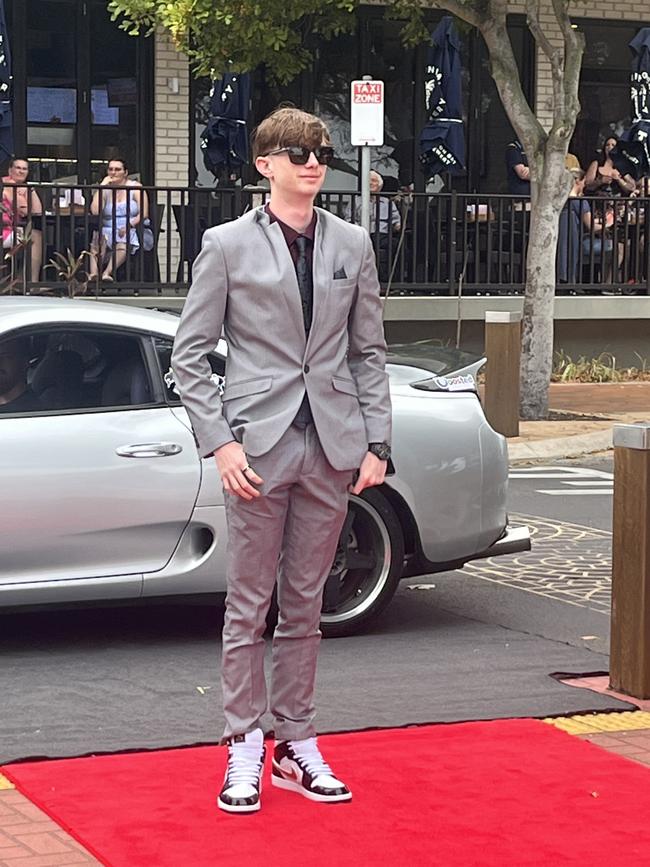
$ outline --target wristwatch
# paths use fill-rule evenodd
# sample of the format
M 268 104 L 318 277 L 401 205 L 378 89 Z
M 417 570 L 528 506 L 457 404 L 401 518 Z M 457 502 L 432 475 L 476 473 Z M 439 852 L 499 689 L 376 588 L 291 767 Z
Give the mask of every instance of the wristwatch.
M 386 461 L 390 459 L 391 455 L 391 448 L 389 444 L 385 442 L 374 442 L 368 444 L 368 451 L 370 452 L 382 461 Z

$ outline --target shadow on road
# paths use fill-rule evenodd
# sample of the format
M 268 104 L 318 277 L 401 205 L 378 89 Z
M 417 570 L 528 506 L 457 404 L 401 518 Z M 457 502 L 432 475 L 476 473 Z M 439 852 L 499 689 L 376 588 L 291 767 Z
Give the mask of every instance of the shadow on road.
M 77 652 L 85 645 L 96 650 L 103 646 L 156 644 L 162 641 L 187 643 L 220 640 L 224 613 L 223 602 L 214 604 L 192 605 L 166 604 L 141 604 L 105 607 L 79 608 L 64 610 L 16 611 L 0 614 L 0 650 L 60 650 L 70 646 Z

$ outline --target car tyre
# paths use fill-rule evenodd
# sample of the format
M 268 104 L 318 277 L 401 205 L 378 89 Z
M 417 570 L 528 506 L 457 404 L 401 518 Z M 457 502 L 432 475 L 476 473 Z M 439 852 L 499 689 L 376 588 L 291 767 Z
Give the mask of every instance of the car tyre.
M 324 637 L 337 637 L 353 634 L 372 620 L 388 605 L 396 590 L 402 575 L 404 559 L 404 538 L 399 520 L 386 496 L 375 488 L 368 488 L 360 496 L 350 495 L 348 518 L 340 539 L 335 562 L 325 591 L 321 627 Z

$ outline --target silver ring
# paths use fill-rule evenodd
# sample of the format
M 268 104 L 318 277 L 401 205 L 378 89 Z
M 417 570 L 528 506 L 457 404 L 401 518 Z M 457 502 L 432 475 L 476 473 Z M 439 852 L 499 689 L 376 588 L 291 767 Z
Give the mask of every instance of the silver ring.
M 247 473 L 245 472 L 252 468 L 250 466 L 250 465 L 246 465 L 241 471 L 243 473 Z

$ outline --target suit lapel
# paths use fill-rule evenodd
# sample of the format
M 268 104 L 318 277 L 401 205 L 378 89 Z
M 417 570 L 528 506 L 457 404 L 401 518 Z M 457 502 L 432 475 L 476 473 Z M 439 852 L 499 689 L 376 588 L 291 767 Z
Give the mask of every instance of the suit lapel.
M 304 347 L 306 338 L 303 320 L 301 298 L 293 261 L 280 226 L 276 223 L 270 223 L 266 214 L 262 212 L 259 218 L 260 224 L 270 248 L 279 275 L 278 286 L 278 294 L 286 308 L 289 323 L 295 332 L 302 346 Z
M 310 332 L 310 338 L 307 342 L 307 351 L 309 348 L 311 335 L 315 333 L 320 323 L 325 306 L 330 286 L 330 279 L 332 272 L 330 258 L 326 247 L 327 241 L 326 220 L 321 209 L 317 209 L 318 217 L 315 233 L 312 264 L 313 284 L 313 297 L 312 320 Z

